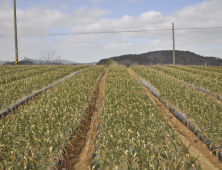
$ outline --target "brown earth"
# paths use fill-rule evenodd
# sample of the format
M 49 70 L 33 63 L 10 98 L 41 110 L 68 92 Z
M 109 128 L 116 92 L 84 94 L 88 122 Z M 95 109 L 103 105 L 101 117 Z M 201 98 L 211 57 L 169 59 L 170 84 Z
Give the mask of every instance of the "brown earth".
M 99 113 L 103 103 L 104 95 L 105 84 L 106 70 L 105 70 L 101 78 L 97 84 L 90 99 L 90 102 L 87 107 L 84 118 L 82 120 L 81 124 L 78 125 L 78 128 L 73 137 L 69 143 L 66 148 L 65 155 L 64 159 L 62 160 L 61 164 L 58 168 L 58 170 L 72 170 L 77 169 L 75 170 L 84 169 L 90 169 L 90 164 L 94 147 L 95 136 L 96 129 L 99 124 Z
M 129 73 L 138 81 L 139 81 L 141 85 L 148 95 L 153 102 L 157 107 L 159 111 L 169 123 L 173 126 L 179 137 L 184 145 L 189 146 L 190 144 L 190 147 L 188 151 L 190 155 L 195 157 L 199 156 L 198 159 L 199 163 L 204 170 L 213 170 L 222 169 L 222 163 L 218 160 L 216 156 L 211 153 L 207 146 L 194 135 L 188 128 L 175 117 L 174 116 L 161 102 L 155 97 L 153 95 L 140 81 L 138 76 L 136 75 L 134 71 L 129 68 L 128 69 Z

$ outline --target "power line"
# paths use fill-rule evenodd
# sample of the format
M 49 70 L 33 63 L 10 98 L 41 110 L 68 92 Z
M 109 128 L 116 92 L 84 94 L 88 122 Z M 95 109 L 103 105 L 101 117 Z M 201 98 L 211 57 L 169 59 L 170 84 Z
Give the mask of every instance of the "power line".
M 39 37 L 50 36 L 54 36 L 71 35 L 81 35 L 98 34 L 107 34 L 124 33 L 131 33 L 140 32 L 163 31 L 172 31 L 172 29 L 154 29 L 150 30 L 133 30 L 129 31 L 131 30 L 117 31 L 112 31 L 96 32 L 84 32 L 68 33 L 41 33 L 37 34 L 39 33 L 33 34 L 19 34 L 18 37 L 37 37 L 41 36 Z M 204 30 L 209 29 L 221 29 L 222 27 L 204 27 L 206 28 L 202 27 L 204 28 L 178 28 L 173 30 L 179 30 L 177 31 L 184 30 L 189 30 L 206 29 Z M 14 35 L 12 34 L 0 34 L 0 37 L 14 37 Z

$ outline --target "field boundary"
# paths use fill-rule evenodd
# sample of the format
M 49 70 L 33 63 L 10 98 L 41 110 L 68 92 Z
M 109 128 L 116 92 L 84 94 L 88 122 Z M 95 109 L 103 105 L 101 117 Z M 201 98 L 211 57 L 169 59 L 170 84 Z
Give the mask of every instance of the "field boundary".
M 56 81 L 50 85 L 46 87 L 44 87 L 41 89 L 35 92 L 30 95 L 17 100 L 18 102 L 14 104 L 8 105 L 10 106 L 9 108 L 4 110 L 0 110 L 0 119 L 2 116 L 6 116 L 9 113 L 16 109 L 21 105 L 25 103 L 34 97 L 51 88 L 57 85 L 63 81 L 75 75 L 84 70 L 85 69 L 81 69 L 81 70 L 74 72 L 69 75 L 62 78 Z
M 167 100 L 162 99 L 159 94 L 155 90 L 149 83 L 140 77 L 139 78 L 139 79 L 144 86 L 161 102 L 178 120 L 182 123 L 191 131 L 207 146 L 218 159 L 220 161 L 222 161 L 222 153 L 219 149 L 219 151 L 215 151 L 218 149 L 215 145 L 213 145 L 211 140 L 204 135 L 200 134 L 203 133 L 193 124 L 191 122 L 186 116 L 182 114 L 178 111 L 172 106 L 165 101 Z

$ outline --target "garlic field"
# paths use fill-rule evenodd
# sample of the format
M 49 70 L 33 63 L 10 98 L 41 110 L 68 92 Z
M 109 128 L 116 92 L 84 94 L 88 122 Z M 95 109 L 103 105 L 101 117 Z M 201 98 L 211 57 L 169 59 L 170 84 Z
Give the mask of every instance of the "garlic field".
M 97 79 L 104 68 L 103 66 L 94 66 L 96 67 L 91 67 L 85 70 L 65 81 L 59 84 L 59 85 L 39 96 L 31 103 L 22 109 L 18 110 L 16 114 L 11 114 L 4 119 L 0 120 L 0 164 L 0 169 L 45 169 L 51 165 L 61 154 L 61 147 L 64 147 L 73 131 L 78 121 L 82 114 L 96 83 Z
M 195 124 L 201 129 L 203 134 L 212 139 L 213 143 L 221 147 L 222 139 L 222 103 L 219 101 L 215 101 L 214 99 L 210 98 L 205 94 L 188 87 L 186 85 L 182 84 L 176 80 L 170 79 L 163 75 L 158 73 L 158 71 L 153 70 L 149 68 L 138 66 L 132 66 L 132 69 L 140 76 L 149 82 L 153 86 L 158 90 L 162 98 L 168 101 L 169 103 L 177 108 L 188 116 L 188 118 L 192 119 Z
M 151 68 L 161 71 L 166 74 L 172 76 L 181 80 L 187 83 L 192 84 L 196 87 L 200 87 L 203 88 L 212 93 L 219 96 L 222 96 L 222 70 L 220 71 L 211 71 L 201 70 L 194 68 L 185 67 L 177 66 L 151 66 Z
M 0 81 L 0 109 L 9 107 L 9 104 L 16 102 L 16 100 L 25 96 L 29 95 L 32 91 L 41 89 L 42 87 L 46 86 L 63 77 L 70 74 L 71 73 L 86 67 L 87 66 L 35 66 L 33 67 L 29 66 L 25 72 L 25 66 L 19 66 L 18 70 L 12 69 L 11 71 L 11 66 L 4 66 L 4 68 L 3 73 L 1 70 Z
M 37 170 L 41 169 L 54 170 L 58 169 L 65 170 L 73 169 L 73 167 L 85 167 L 82 169 L 117 169 L 121 170 L 158 169 L 186 170 L 205 169 L 222 169 L 222 158 L 221 154 L 222 142 L 222 103 L 220 99 L 192 88 L 193 86 L 208 91 L 218 97 L 222 96 L 222 67 L 178 66 L 149 66 L 149 67 L 134 65 L 128 68 L 121 65 L 110 64 L 99 66 L 31 66 L 17 66 L 4 66 L 4 69 L 0 68 L 0 110 L 8 107 L 19 99 L 72 73 L 81 70 L 76 74 L 64 80 L 55 86 L 34 97 L 28 102 L 5 116 L 0 117 L 0 169 L 11 169 L 15 170 L 32 169 Z M 172 113 L 170 113 L 170 109 L 162 104 L 160 99 L 164 99 L 168 104 L 181 113 L 198 129 L 202 132 L 197 136 Z M 143 80 L 159 94 L 159 99 L 139 81 Z M 209 148 L 200 139 L 204 134 L 211 143 Z M 87 120 L 88 127 L 80 125 L 83 120 Z M 86 155 L 92 159 L 86 161 L 82 158 Z M 81 147 L 78 151 L 72 145 Z M 81 135 L 81 143 L 76 137 Z M 68 148 L 72 148 L 72 152 L 68 152 Z M 78 166 L 73 165 L 74 161 Z
M 123 169 L 169 169 L 194 168 L 199 169 L 199 166 L 194 165 L 195 159 L 187 154 L 187 148 L 183 147 L 177 135 L 168 123 L 159 113 L 155 106 L 146 94 L 141 86 L 128 72 L 125 66 L 110 66 L 106 80 L 106 86 L 104 108 L 101 114 L 101 127 L 99 131 L 98 144 L 100 148 L 97 152 L 98 155 L 95 159 L 97 163 L 94 166 L 95 169 L 116 169 L 114 168 Z

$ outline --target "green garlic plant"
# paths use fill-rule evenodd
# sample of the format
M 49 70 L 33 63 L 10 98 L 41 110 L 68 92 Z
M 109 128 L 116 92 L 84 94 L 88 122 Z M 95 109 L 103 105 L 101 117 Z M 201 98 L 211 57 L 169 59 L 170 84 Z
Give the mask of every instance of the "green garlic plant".
M 28 67 L 30 68 L 25 71 L 26 70 L 21 70 L 19 67 L 18 70 L 12 70 L 7 74 L 1 75 L 0 78 L 0 85 L 7 84 L 17 80 L 19 80 L 33 76 L 43 74 L 41 73 L 46 73 L 46 72 L 58 70 L 60 68 L 65 68 L 68 66 L 42 66 L 34 67 L 33 68 L 34 69 L 30 69 L 32 68 L 31 66 Z M 23 66 L 23 69 L 25 69 L 25 66 Z M 3 72 L 4 74 L 4 71 Z
M 210 71 L 219 72 L 221 73 L 222 69 L 222 66 L 205 66 L 207 67 L 203 66 L 187 66 L 190 68 L 195 68 L 201 70 L 206 70 Z
M 216 79 L 218 81 L 222 81 L 222 70 L 219 72 L 212 71 L 206 70 L 201 69 L 203 70 L 201 70 L 197 68 L 192 68 L 185 66 L 170 66 L 171 68 L 175 68 L 189 73 L 196 74 L 201 77 L 205 78 Z
M 217 96 L 222 95 L 222 81 L 218 81 L 218 79 L 216 79 L 205 77 L 199 74 L 195 74 L 191 73 L 178 69 L 174 68 L 175 67 L 157 66 L 151 66 L 151 68 L 156 69 L 156 70 L 164 72 L 164 73 L 176 78 L 177 78 L 187 83 L 192 84 L 196 87 L 204 88 L 205 89 L 214 94 L 219 95 Z
M 9 104 L 16 102 L 16 100 L 23 97 L 23 96 L 27 96 L 31 94 L 34 90 L 39 90 L 45 86 L 46 86 L 61 78 L 81 69 L 86 67 L 88 66 L 68 66 L 62 67 L 58 66 L 57 70 L 55 68 L 50 71 L 46 71 L 49 70 L 51 66 L 47 66 L 49 67 L 45 67 L 39 68 L 39 70 L 43 69 L 43 71 L 41 71 L 36 75 L 28 76 L 29 72 L 26 73 L 28 77 L 19 79 L 6 84 L 0 85 L 0 108 L 6 108 L 10 107 Z
M 27 71 L 34 69 L 42 68 L 45 67 L 49 67 L 47 66 L 31 65 L 23 66 L 25 65 L 17 65 L 19 66 L 13 65 L 15 66 L 2 65 L 0 68 L 0 77 L 4 76 L 8 74 L 9 75 L 13 74 L 17 74 L 19 71 L 19 73 Z

